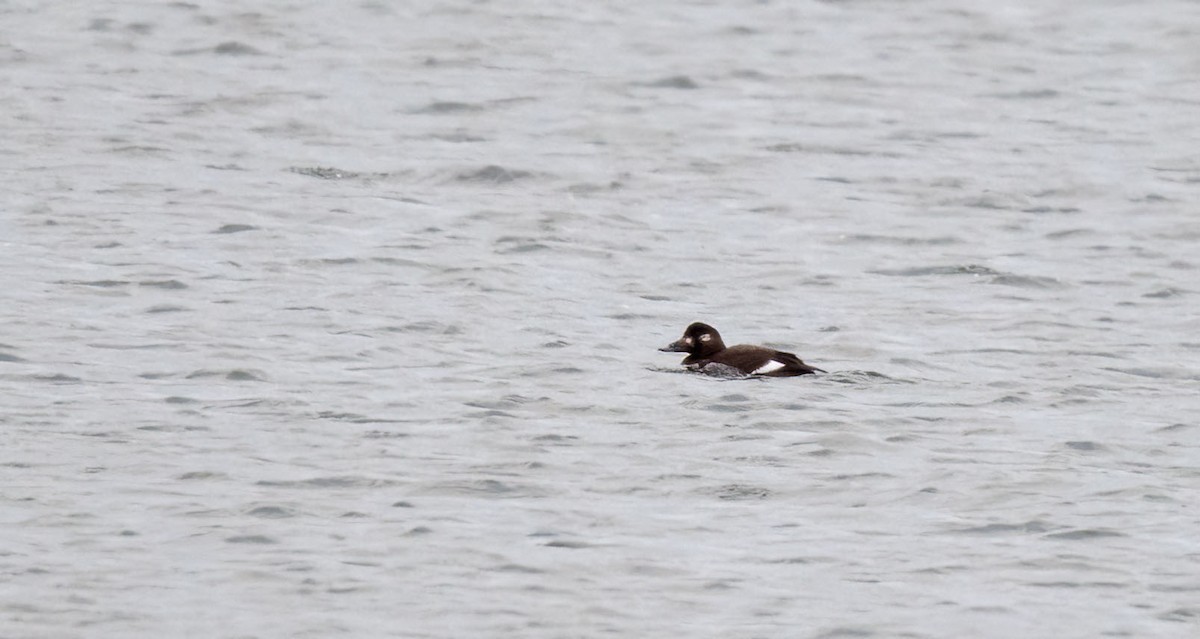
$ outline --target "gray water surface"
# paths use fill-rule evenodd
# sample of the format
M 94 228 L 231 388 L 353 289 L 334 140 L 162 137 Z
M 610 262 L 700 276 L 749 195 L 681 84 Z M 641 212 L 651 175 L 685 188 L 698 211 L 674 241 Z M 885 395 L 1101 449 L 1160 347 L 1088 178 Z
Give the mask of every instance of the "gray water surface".
M 3 210 L 0 216 L 0 635 L 6 637 L 1195 637 L 1200 631 L 1200 257 L 1200 4 L 1183 0 L 1068 2 L 460 2 L 0 3 Z M 728 380 L 682 372 L 678 355 L 656 352 L 697 319 L 718 326 L 728 343 L 763 343 L 794 352 L 830 374 L 807 378 Z

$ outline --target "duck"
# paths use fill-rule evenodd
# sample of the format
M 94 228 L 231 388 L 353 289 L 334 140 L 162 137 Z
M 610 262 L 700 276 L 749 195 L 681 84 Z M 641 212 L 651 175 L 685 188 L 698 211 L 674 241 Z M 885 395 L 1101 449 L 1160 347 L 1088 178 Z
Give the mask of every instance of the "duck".
M 740 345 L 726 347 L 718 331 L 710 325 L 700 322 L 694 322 L 687 327 L 682 337 L 659 350 L 663 352 L 683 352 L 689 355 L 681 362 L 686 368 L 702 371 L 711 366 L 710 370 L 719 370 L 723 367 L 735 369 L 743 375 L 777 377 L 790 377 L 827 372 L 805 363 L 794 354 L 773 349 L 764 346 Z

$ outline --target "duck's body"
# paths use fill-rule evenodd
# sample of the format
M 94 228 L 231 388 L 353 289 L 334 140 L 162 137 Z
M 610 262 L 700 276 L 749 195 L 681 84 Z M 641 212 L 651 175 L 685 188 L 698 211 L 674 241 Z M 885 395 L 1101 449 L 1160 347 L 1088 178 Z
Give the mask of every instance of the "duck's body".
M 703 370 L 712 363 L 735 369 L 745 375 L 774 376 L 778 377 L 806 375 L 824 371 L 806 364 L 794 354 L 761 346 L 741 345 L 726 347 L 717 330 L 706 324 L 697 322 L 690 325 L 681 338 L 660 350 L 666 352 L 685 352 L 689 354 L 681 363 L 689 368 Z

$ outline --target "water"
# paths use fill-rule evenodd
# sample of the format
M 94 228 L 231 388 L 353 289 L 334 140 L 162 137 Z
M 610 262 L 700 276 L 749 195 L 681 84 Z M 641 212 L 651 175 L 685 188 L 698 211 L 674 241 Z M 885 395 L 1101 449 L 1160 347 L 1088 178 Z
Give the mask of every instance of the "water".
M 0 554 L 0 634 L 6 637 L 634 636 L 639 637 L 1194 637 L 1200 628 L 1199 449 L 1200 316 L 1197 293 L 1200 4 L 1189 2 L 958 3 L 929 2 L 665 3 L 91 3 L 59 8 L 26 1 L 1 4 L 4 208 L 0 221 L 0 377 L 4 538 Z M 814 378 L 727 381 L 681 372 L 677 355 L 656 352 L 695 320 L 713 323 L 730 343 L 770 343 L 832 373 Z

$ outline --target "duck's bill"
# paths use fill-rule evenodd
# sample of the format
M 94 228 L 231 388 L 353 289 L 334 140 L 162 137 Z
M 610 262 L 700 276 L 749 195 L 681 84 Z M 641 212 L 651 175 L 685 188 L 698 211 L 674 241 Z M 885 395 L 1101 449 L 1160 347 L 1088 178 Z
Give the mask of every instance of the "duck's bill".
M 659 351 L 664 352 L 688 352 L 688 347 L 681 342 L 683 341 L 677 341 L 671 343 L 664 347 L 659 349 Z

